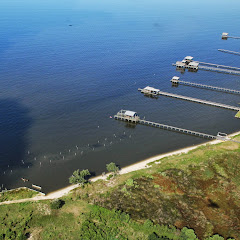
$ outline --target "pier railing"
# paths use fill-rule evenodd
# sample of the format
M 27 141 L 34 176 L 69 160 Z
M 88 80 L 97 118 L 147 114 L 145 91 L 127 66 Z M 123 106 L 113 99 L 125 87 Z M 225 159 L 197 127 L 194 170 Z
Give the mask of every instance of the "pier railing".
M 199 103 L 209 105 L 223 108 L 236 111 L 240 111 L 240 107 L 233 106 L 225 104 L 219 103 L 214 102 L 200 99 L 189 97 L 181 95 L 171 93 L 160 91 L 157 93 L 160 95 L 171 97 L 174 98 L 182 99 L 185 100 Z M 143 90 L 145 89 L 141 89 L 139 90 Z
M 183 85 L 196 87 L 200 88 L 204 88 L 208 89 L 213 90 L 224 92 L 236 94 L 240 94 L 240 90 L 237 90 L 225 88 L 208 85 L 205 85 L 203 84 L 190 82 L 178 80 L 177 81 L 173 80 L 170 81 L 174 84 L 181 84 Z

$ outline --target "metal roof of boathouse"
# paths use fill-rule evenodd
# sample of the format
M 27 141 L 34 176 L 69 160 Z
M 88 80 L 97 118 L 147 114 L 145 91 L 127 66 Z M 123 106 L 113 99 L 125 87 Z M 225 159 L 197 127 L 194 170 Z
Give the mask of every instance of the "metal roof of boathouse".
M 136 114 L 138 114 L 136 112 L 127 110 L 126 111 L 124 114 L 128 116 L 132 117 Z

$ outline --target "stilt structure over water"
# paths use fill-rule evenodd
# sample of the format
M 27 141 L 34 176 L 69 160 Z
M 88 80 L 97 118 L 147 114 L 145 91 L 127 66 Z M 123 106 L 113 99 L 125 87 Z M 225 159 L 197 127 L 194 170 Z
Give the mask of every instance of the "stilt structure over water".
M 219 103 L 214 102 L 200 99 L 190 97 L 176 94 L 161 91 L 158 89 L 152 88 L 154 89 L 154 94 L 161 95 L 169 97 L 176 98 L 193 102 L 195 102 L 212 106 L 223 108 L 240 112 L 240 107 L 233 106 L 225 104 Z M 151 94 L 151 93 L 148 89 L 150 88 L 148 87 L 147 87 L 143 89 L 139 88 L 138 90 L 145 94 Z
M 233 36 L 229 36 L 229 34 L 225 32 L 222 33 L 222 38 L 223 40 L 227 40 L 228 38 L 239 39 L 240 39 L 240 37 Z
M 240 90 L 236 90 L 232 89 L 218 87 L 209 85 L 205 85 L 203 84 L 190 82 L 184 81 L 179 80 L 179 77 L 175 76 L 169 81 L 171 81 L 173 86 L 178 86 L 179 84 L 189 86 L 200 88 L 202 88 L 212 90 L 223 92 L 235 94 L 240 94 Z
M 205 62 L 193 61 L 193 57 L 189 56 L 186 56 L 182 61 L 178 61 L 175 63 L 171 65 L 176 66 L 177 69 L 183 69 L 181 70 L 189 69 L 189 71 L 193 71 L 197 72 L 200 68 L 202 70 L 213 71 L 223 73 L 238 75 L 240 75 L 240 68 L 236 67 L 222 65 L 210 63 Z
M 232 141 L 231 139 L 227 137 L 227 134 L 219 132 L 218 132 L 217 136 L 212 135 L 190 130 L 177 127 L 159 123 L 154 122 L 145 120 L 146 119 L 141 119 L 137 113 L 132 111 L 126 110 L 120 110 L 115 116 L 114 114 L 114 119 L 128 122 L 132 122 L 136 124 L 140 124 L 144 125 L 158 128 L 171 131 L 177 132 L 194 136 L 209 139 L 216 139 L 224 141 Z

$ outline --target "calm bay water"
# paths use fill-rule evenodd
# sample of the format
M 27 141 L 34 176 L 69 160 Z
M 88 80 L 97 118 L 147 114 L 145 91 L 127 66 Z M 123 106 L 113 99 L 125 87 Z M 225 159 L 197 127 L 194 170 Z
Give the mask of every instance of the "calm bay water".
M 159 1 L 155 0 L 145 1 L 78 1 L 74 0 L 64 1 L 13 1 L 1 0 L 0 5 L 0 186 L 8 188 L 22 186 L 21 177 L 29 178 L 31 183 L 41 185 L 46 193 L 68 185 L 68 178 L 74 170 L 87 168 L 94 174 L 98 175 L 105 171 L 105 164 L 113 161 L 122 167 L 142 160 L 148 157 L 180 148 L 201 143 L 203 139 L 143 126 L 129 127 L 124 123 L 108 118 L 121 109 L 127 109 L 135 111 L 149 120 L 213 134 L 219 131 L 229 133 L 240 131 L 240 121 L 234 118 L 235 112 L 209 106 L 163 97 L 156 99 L 147 98 L 140 94 L 137 89 L 148 85 L 167 91 L 233 105 L 240 103 L 240 96 L 183 86 L 171 88 L 170 80 L 175 74 L 183 80 L 231 88 L 240 89 L 240 76 L 236 76 L 203 71 L 179 73 L 171 64 L 177 60 L 181 60 L 187 55 L 192 55 L 196 60 L 240 67 L 240 56 L 225 54 L 217 51 L 218 47 L 239 52 L 240 40 L 221 40 L 221 32 L 226 31 L 233 35 L 240 36 L 238 29 L 240 22 L 239 10 L 240 1 L 201 1 L 201 5 L 188 1 Z

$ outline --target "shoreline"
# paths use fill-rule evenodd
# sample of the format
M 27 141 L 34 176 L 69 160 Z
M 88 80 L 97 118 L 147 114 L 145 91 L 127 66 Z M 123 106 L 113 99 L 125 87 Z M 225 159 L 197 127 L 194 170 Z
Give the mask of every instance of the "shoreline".
M 196 145 L 183 148 L 169 152 L 156 155 L 138 162 L 127 166 L 122 168 L 119 172 L 119 174 L 124 174 L 135 171 L 143 169 L 147 167 L 146 165 L 157 160 L 174 155 L 185 153 L 186 153 L 197 148 L 201 146 L 204 146 L 208 144 L 212 145 L 217 144 L 222 142 L 224 141 L 218 140 L 211 140 L 201 144 Z M 52 192 L 47 194 L 46 197 L 50 197 L 56 195 L 54 194 L 60 191 L 63 191 L 68 189 L 70 191 L 74 189 L 79 186 L 76 183 L 75 185 L 71 185 L 66 187 Z M 90 179 L 91 182 L 94 182 L 101 179 L 101 180 L 105 180 L 109 174 L 104 175 L 106 176 L 101 176 L 101 175 L 91 178 Z M 227 135 L 230 137 L 233 137 L 240 134 L 240 131 Z
M 148 158 L 141 161 L 122 168 L 119 172 L 120 175 L 125 174 L 139 170 L 143 169 L 148 168 L 147 164 L 154 162 L 157 160 L 163 159 L 163 158 L 175 155 L 186 153 L 197 148 L 201 146 L 212 145 L 214 145 L 225 141 L 217 140 L 212 140 L 201 144 L 196 145 L 183 148 L 169 152 L 153 156 L 153 157 Z M 49 200 L 56 199 L 62 197 L 67 194 L 71 191 L 79 186 L 78 184 L 74 184 L 57 190 L 49 193 L 47 195 L 43 196 L 37 196 L 32 198 L 22 199 L 4 202 L 1 202 L 0 205 L 7 204 L 22 202 L 31 201 L 45 200 Z M 98 180 L 106 180 L 106 179 L 110 173 L 107 174 L 103 176 L 101 175 L 94 177 L 90 178 L 90 182 L 94 182 Z M 240 134 L 240 131 L 227 135 L 230 137 L 233 137 Z

